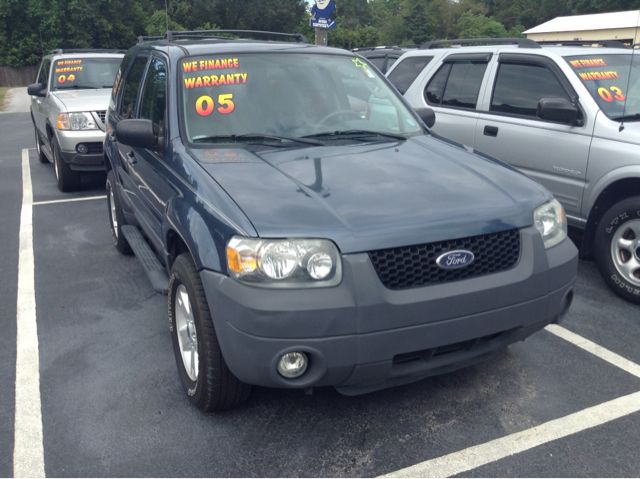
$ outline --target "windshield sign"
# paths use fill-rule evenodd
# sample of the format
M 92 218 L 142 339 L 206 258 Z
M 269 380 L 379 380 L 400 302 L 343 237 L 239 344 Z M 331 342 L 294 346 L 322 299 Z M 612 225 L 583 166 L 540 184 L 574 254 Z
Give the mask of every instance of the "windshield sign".
M 618 55 L 589 55 L 566 57 L 565 59 L 600 107 L 607 116 L 615 120 L 624 117 L 629 119 L 640 115 L 640 60 L 638 55 L 626 54 Z
M 56 61 L 53 68 L 52 85 L 52 90 L 112 88 L 117 71 L 122 58 L 86 58 L 76 59 L 68 58 Z
M 422 132 L 417 120 L 371 65 L 355 57 L 324 55 L 279 54 L 244 54 L 185 58 L 179 67 L 184 123 L 188 139 L 190 143 L 251 142 L 267 143 L 296 141 L 302 144 L 313 144 L 312 137 L 320 135 L 325 142 L 333 135 L 374 137 L 378 140 L 401 139 Z M 303 137 L 307 138 L 305 142 L 297 141 Z

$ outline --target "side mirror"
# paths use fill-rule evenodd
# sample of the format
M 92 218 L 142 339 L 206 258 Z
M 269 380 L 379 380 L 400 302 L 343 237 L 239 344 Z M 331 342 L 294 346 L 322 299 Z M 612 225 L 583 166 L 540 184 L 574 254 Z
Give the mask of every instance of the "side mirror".
M 147 119 L 128 119 L 117 122 L 115 130 L 115 135 L 118 142 L 128 146 L 142 148 L 153 148 L 158 146 L 158 137 L 154 135 L 152 121 Z
M 544 98 L 539 101 L 537 108 L 537 116 L 541 119 L 573 125 L 577 124 L 578 109 L 566 99 L 560 98 Z
M 431 129 L 435 123 L 436 119 L 435 112 L 430 108 L 419 108 L 415 110 L 418 115 L 426 125 Z
M 37 83 L 38 84 L 33 84 L 28 86 L 27 90 L 29 95 L 32 96 L 44 97 L 46 94 L 47 87 L 45 84 Z

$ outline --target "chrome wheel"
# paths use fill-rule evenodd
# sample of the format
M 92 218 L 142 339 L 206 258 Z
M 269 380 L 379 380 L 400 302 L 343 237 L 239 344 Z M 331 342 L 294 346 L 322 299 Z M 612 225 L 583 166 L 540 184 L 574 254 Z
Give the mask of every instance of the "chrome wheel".
M 114 197 L 113 189 L 111 186 L 109 189 L 109 204 L 112 230 L 116 240 L 117 240 L 118 236 L 118 224 L 116 208 Z
M 36 150 L 39 157 L 42 153 L 41 152 L 41 146 L 39 138 L 37 131 L 36 130 L 35 134 Z
M 185 286 L 181 283 L 176 290 L 175 303 L 175 323 L 177 330 L 177 336 L 182 359 L 185 370 L 192 381 L 197 381 L 198 377 L 198 348 L 197 335 L 193 312 L 188 293 Z
M 615 267 L 620 274 L 629 283 L 640 287 L 640 220 L 632 220 L 621 225 L 615 233 L 611 242 L 611 255 Z

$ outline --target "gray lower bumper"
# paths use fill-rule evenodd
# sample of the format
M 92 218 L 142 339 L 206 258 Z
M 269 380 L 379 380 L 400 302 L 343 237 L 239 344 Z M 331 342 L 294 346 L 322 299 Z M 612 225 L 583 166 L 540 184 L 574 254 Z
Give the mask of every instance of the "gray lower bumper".
M 343 394 L 359 394 L 454 370 L 484 359 L 508 344 L 521 340 L 552 322 L 557 321 L 570 300 L 577 267 L 577 248 L 568 240 L 545 252 L 538 230 L 529 228 L 522 231 L 522 255 L 519 264 L 509 271 L 469 280 L 401 291 L 387 290 L 379 281 L 366 253 L 343 256 L 343 281 L 338 287 L 313 290 L 270 290 L 246 286 L 221 274 L 205 270 L 201 274 L 219 340 L 226 362 L 237 377 L 247 383 L 271 387 L 289 387 L 334 386 Z M 283 353 L 302 350 L 310 359 L 308 370 L 298 379 L 285 379 L 277 373 L 276 364 Z

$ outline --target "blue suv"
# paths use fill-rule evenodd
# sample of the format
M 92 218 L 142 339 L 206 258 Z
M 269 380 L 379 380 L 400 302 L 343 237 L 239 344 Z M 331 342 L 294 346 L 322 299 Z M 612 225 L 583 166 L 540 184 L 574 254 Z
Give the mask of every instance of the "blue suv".
M 425 124 L 434 122 L 432 110 L 413 111 L 379 71 L 352 52 L 308 44 L 301 35 L 273 34 L 262 40 L 242 38 L 264 34 L 255 32 L 199 31 L 166 33 L 162 40 L 139 41 L 123 58 L 108 111 L 105 145 L 109 215 L 115 247 L 122 253 L 136 253 L 157 290 L 167 292 L 169 321 L 180 380 L 190 401 L 203 412 L 236 406 L 247 398 L 251 385 L 306 389 L 330 385 L 345 395 L 354 395 L 411 382 L 473 364 L 563 318 L 572 301 L 578 251 L 568 239 L 564 210 L 547 190 L 506 165 L 434 135 Z

